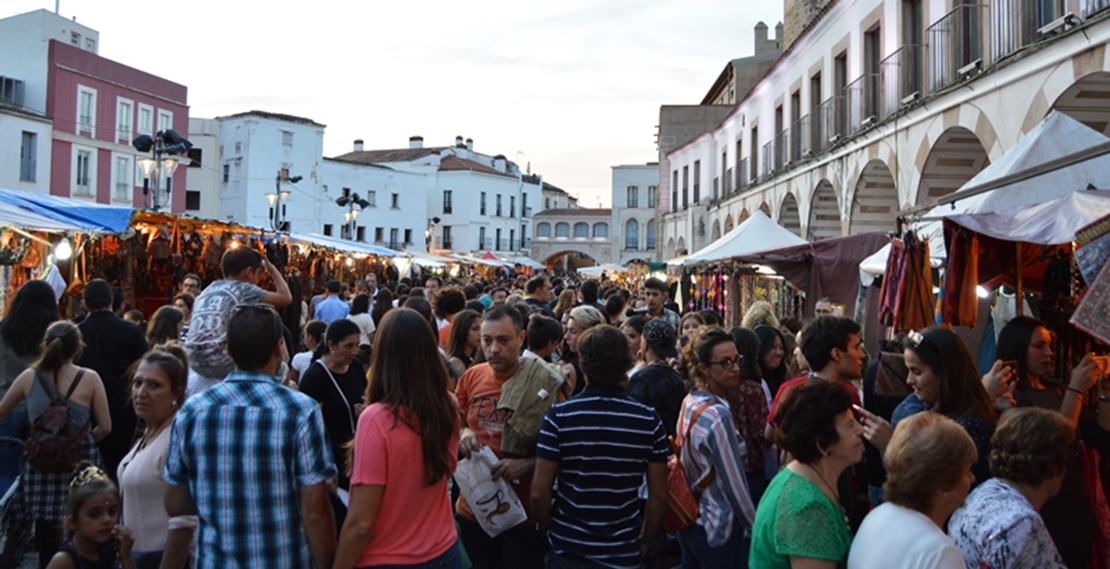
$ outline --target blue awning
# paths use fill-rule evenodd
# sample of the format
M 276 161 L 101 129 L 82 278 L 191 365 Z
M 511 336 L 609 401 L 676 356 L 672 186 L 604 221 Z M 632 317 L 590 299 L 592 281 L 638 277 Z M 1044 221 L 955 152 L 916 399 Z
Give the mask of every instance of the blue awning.
M 76 230 L 111 233 L 121 233 L 129 227 L 135 210 L 130 207 L 112 206 L 59 197 L 3 188 L 0 188 L 0 201 L 76 228 Z
M 302 242 L 306 242 L 344 252 L 369 254 L 391 258 L 401 256 L 399 252 L 387 248 L 354 241 L 344 240 L 317 234 L 289 234 L 289 240 L 291 243 Z

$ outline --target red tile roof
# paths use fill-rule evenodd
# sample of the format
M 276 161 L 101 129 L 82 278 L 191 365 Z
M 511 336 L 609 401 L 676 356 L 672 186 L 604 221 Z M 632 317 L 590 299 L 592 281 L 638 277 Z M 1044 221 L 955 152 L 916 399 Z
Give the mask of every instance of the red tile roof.
M 488 174 L 515 178 L 515 176 L 499 171 L 491 167 L 470 160 L 462 159 L 456 156 L 447 156 L 441 159 L 439 171 L 456 171 L 465 170 Z
M 366 164 L 373 164 L 403 162 L 411 162 L 427 156 L 434 155 L 445 149 L 445 147 L 426 147 L 424 148 L 411 148 L 375 150 L 356 152 L 351 152 L 332 158 L 339 161 Z

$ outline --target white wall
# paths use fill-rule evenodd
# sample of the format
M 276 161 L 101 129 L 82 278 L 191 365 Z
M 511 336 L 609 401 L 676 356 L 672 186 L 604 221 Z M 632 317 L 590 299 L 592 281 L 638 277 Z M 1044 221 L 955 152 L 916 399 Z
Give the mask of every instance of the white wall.
M 4 149 L 0 154 L 0 187 L 48 194 L 50 186 L 51 148 L 52 124 L 47 118 L 34 118 L 18 112 L 10 111 L 0 107 L 0 149 Z M 36 137 L 34 181 L 20 181 L 22 136 L 24 132 L 34 133 Z
M 353 164 L 324 158 L 319 171 L 320 189 L 317 202 L 320 216 L 311 227 L 292 227 L 294 232 L 324 234 L 324 224 L 332 225 L 332 237 L 341 237 L 341 228 L 345 223 L 344 214 L 349 208 L 336 205 L 335 200 L 343 195 L 343 188 L 350 188 L 350 192 L 370 201 L 369 193 L 373 192 L 373 205 L 361 210 L 356 204 L 355 210 L 361 212 L 356 219 L 354 238 L 358 236 L 357 227 L 364 227 L 364 242 L 387 247 L 394 245 L 398 248 L 424 250 L 424 233 L 427 219 L 425 193 L 426 178 L 422 175 L 379 167 Z M 390 243 L 392 229 L 397 229 L 397 243 Z M 391 207 L 393 193 L 398 195 L 398 208 Z M 381 240 L 376 239 L 376 229 L 381 229 Z M 405 242 L 406 230 L 410 232 L 410 240 Z
M 70 44 L 72 32 L 80 35 L 80 48 L 87 49 L 86 39 L 93 40 L 93 52 L 97 54 L 99 46 L 99 32 L 71 20 L 44 10 L 38 10 L 0 20 L 0 75 L 24 81 L 25 93 L 24 105 L 28 109 L 41 114 L 46 112 L 47 79 L 48 75 L 48 46 L 51 39 Z
M 186 168 L 186 192 L 200 192 L 200 209 L 186 210 L 189 214 L 206 219 L 217 219 L 221 217 L 220 208 L 220 197 L 222 170 L 220 155 L 219 122 L 213 119 L 190 118 L 187 139 L 194 144 L 194 149 L 201 149 L 201 164 Z
M 655 257 L 654 249 L 647 249 L 647 223 L 655 218 L 655 208 L 648 205 L 649 187 L 655 187 L 658 192 L 659 180 L 659 168 L 657 163 L 613 166 L 611 192 L 612 214 L 609 233 L 613 249 L 612 259 L 621 259 L 621 263 L 636 258 Z M 638 225 L 637 240 L 634 248 L 628 248 L 625 232 L 628 222 L 634 218 Z M 629 194 L 628 187 L 636 187 L 637 207 L 629 207 Z M 660 233 L 656 227 L 655 247 L 658 248 Z

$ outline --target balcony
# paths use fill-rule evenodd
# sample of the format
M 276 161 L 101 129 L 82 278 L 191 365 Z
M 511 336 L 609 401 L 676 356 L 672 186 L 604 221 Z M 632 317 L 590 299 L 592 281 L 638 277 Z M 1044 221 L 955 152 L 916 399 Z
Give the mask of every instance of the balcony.
M 960 70 L 978 71 L 973 62 L 979 61 L 978 69 L 982 68 L 989 62 L 982 60 L 986 53 L 981 25 L 987 6 L 969 4 L 956 7 L 927 29 L 930 49 L 929 80 L 930 93 L 945 89 L 961 80 Z
M 1103 10 L 1110 9 L 1110 0 L 1088 0 L 1082 14 L 1083 18 L 1085 19 Z
M 810 140 L 809 129 L 810 117 L 807 115 L 799 119 L 792 124 L 790 128 L 790 161 L 795 162 L 803 159 L 810 150 Z
M 1028 0 L 994 0 L 990 5 L 991 31 L 991 61 L 996 62 L 1042 39 L 1038 31 L 1042 27 L 1066 15 L 1067 11 L 1058 10 L 1057 2 L 1032 2 Z
M 762 166 L 760 173 L 759 181 L 765 180 L 769 178 L 773 169 L 773 142 L 766 142 L 762 148 Z
M 492 246 L 492 239 L 486 238 L 478 238 L 478 250 L 485 250 L 483 251 L 489 250 Z
M 783 170 L 785 165 L 790 162 L 791 158 L 789 154 L 790 140 L 790 133 L 789 129 L 785 129 L 775 135 L 774 144 L 774 170 L 779 171 Z
M 815 152 L 825 151 L 832 146 L 834 140 L 839 140 L 848 135 L 845 127 L 846 107 L 846 99 L 842 96 L 833 96 L 823 102 L 813 111 L 813 139 L 811 147 Z
M 923 63 L 924 46 L 918 45 L 905 45 L 880 62 L 880 69 L 881 107 L 878 114 L 879 118 L 885 118 L 897 112 L 904 101 L 908 103 L 923 95 L 923 89 L 925 85 Z
M 737 171 L 737 184 L 738 190 L 742 190 L 748 187 L 750 183 L 749 170 L 749 158 L 742 158 Z
M 844 88 L 844 94 L 846 102 L 847 125 L 848 133 L 853 135 L 863 130 L 865 121 L 872 125 L 879 118 L 877 105 L 879 82 L 879 73 L 868 73 L 861 76 Z

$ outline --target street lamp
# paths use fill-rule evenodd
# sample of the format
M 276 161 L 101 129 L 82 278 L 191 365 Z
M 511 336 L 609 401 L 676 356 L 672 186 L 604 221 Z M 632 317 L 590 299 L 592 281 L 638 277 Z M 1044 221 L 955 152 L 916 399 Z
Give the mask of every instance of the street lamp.
M 271 218 L 270 220 L 272 228 L 279 231 L 289 231 L 289 223 L 284 220 L 284 204 L 288 202 L 291 195 L 291 191 L 281 189 L 281 183 L 283 180 L 294 184 L 302 180 L 302 176 L 289 176 L 287 168 L 279 170 L 275 180 L 275 192 L 264 194 L 271 208 Z
M 425 231 L 426 243 L 426 252 L 431 253 L 431 244 L 434 227 L 437 224 L 442 220 L 438 217 L 429 218 L 427 227 Z
M 171 129 L 156 132 L 154 137 L 144 134 L 132 140 L 133 147 L 140 152 L 150 152 L 152 157 L 139 159 L 138 164 L 144 175 L 143 190 L 145 206 L 146 196 L 151 196 L 149 207 L 156 212 L 170 202 L 172 187 L 172 176 L 180 162 L 191 163 L 190 158 L 178 156 L 187 153 L 193 144 Z M 162 200 L 161 182 L 162 176 L 166 176 L 165 201 Z M 151 191 L 150 178 L 154 178 L 153 191 Z
M 355 221 L 359 215 L 360 211 L 370 206 L 370 202 L 362 198 L 357 193 L 353 193 L 348 196 L 342 196 L 336 199 L 336 203 L 341 207 L 347 207 L 349 210 L 343 213 L 347 229 L 348 239 L 355 240 Z M 355 210 L 354 207 L 357 204 L 361 210 Z

